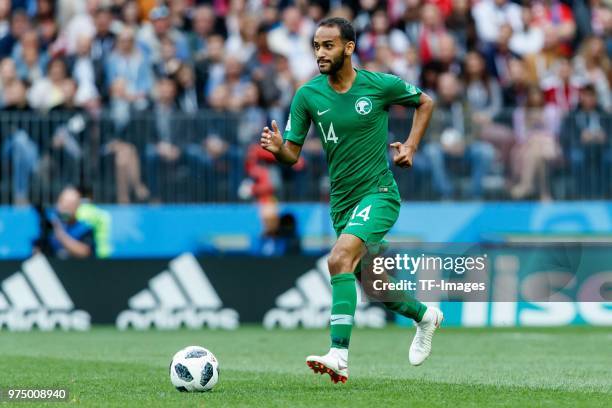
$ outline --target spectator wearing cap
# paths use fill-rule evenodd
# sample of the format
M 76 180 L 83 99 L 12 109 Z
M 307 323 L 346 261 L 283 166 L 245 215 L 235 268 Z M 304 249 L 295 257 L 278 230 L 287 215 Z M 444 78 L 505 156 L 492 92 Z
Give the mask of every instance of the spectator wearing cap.
M 186 39 L 182 33 L 171 24 L 170 12 L 167 6 L 158 6 L 151 10 L 149 14 L 150 23 L 145 23 L 138 33 L 137 37 L 139 42 L 144 48 L 150 61 L 155 62 L 160 61 L 161 55 L 162 40 L 166 38 L 170 39 L 175 45 L 176 49 L 176 57 L 183 61 L 187 60 L 190 56 L 188 44 Z

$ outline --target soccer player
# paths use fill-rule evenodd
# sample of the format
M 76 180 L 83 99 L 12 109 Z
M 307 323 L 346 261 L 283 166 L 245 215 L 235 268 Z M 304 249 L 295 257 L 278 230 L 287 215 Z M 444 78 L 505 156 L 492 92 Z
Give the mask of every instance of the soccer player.
M 331 348 L 325 356 L 307 356 L 306 363 L 316 373 L 328 373 L 334 383 L 348 380 L 348 350 L 356 306 L 356 270 L 364 251 L 364 245 L 378 244 L 397 220 L 401 203 L 398 189 L 387 160 L 388 108 L 395 104 L 415 107 L 412 128 L 406 141 L 392 143 L 394 164 L 403 167 L 411 167 L 414 154 L 431 118 L 434 104 L 431 98 L 414 86 L 393 75 L 373 72 L 354 68 L 351 61 L 355 46 L 355 32 L 350 22 L 342 18 L 324 19 L 318 26 L 313 42 L 316 59 L 321 73 L 298 89 L 292 103 L 283 138 L 276 122 L 272 121 L 271 128 L 264 127 L 259 144 L 274 155 L 279 162 L 291 165 L 297 162 L 311 122 L 314 122 L 326 154 L 331 182 L 331 218 L 338 238 L 328 259 L 332 290 L 332 303 L 330 324 Z M 430 354 L 432 337 L 443 318 L 441 311 L 433 307 L 428 307 L 406 295 L 402 302 L 383 302 L 386 308 L 416 321 L 417 330 L 409 351 L 409 359 L 412 365 L 420 365 Z

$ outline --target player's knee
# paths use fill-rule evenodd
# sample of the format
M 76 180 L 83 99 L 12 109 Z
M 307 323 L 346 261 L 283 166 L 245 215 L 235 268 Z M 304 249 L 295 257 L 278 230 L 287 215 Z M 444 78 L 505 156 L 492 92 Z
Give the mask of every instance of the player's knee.
M 334 248 L 331 253 L 328 259 L 328 265 L 330 274 L 335 275 L 341 273 L 352 273 L 355 265 L 358 260 L 350 251 L 344 248 Z

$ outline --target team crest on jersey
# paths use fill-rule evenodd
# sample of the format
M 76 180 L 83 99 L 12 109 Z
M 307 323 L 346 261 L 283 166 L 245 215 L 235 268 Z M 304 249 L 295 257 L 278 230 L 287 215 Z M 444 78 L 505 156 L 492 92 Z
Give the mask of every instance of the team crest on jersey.
M 356 101 L 355 105 L 355 109 L 358 114 L 362 115 L 366 115 L 371 112 L 373 106 L 371 100 L 367 97 L 361 97 Z

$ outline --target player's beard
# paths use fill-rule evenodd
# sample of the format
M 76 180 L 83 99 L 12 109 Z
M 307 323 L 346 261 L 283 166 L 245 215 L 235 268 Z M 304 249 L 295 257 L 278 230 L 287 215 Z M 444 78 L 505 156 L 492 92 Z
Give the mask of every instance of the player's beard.
M 321 74 L 329 75 L 333 75 L 339 71 L 340 71 L 343 66 L 345 62 L 344 53 L 342 53 L 336 58 L 332 58 L 330 61 L 329 68 L 327 69 L 323 69 L 319 68 Z

